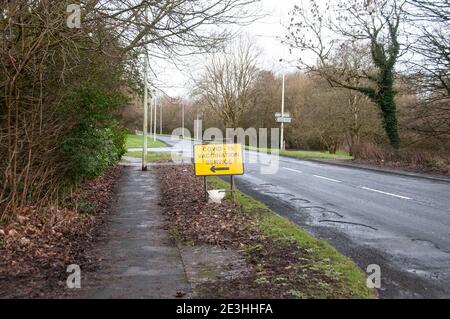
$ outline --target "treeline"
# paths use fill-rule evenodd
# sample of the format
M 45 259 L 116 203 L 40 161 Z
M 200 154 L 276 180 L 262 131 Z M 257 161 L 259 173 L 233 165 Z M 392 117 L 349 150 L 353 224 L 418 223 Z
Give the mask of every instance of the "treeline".
M 119 120 L 118 109 L 127 102 L 126 96 L 142 94 L 142 58 L 145 53 L 152 59 L 175 59 L 178 54 L 200 53 L 225 41 L 230 33 L 226 30 L 209 32 L 199 28 L 204 24 L 248 23 L 255 17 L 250 9 L 252 1 L 234 0 L 224 2 L 216 0 L 198 2 L 194 0 L 134 1 L 103 1 L 93 0 L 77 1 L 78 5 L 72 5 L 73 1 L 25 0 L 0 0 L 0 9 L 0 221 L 10 219 L 22 208 L 28 205 L 38 208 L 56 205 L 70 195 L 71 190 L 87 180 L 102 173 L 109 166 L 117 162 L 124 153 L 125 130 Z
M 450 140 L 450 68 L 449 57 L 450 7 L 446 1 L 385 0 L 365 2 L 337 0 L 332 3 L 309 0 L 302 5 L 295 6 L 291 12 L 284 43 L 291 51 L 290 64 L 300 69 L 297 73 L 288 74 L 286 80 L 286 109 L 293 117 L 293 123 L 286 126 L 286 147 L 335 152 L 339 149 L 348 151 L 358 158 L 383 162 L 399 162 L 426 167 L 449 166 Z M 201 75 L 194 83 L 189 104 L 186 125 L 192 129 L 192 120 L 203 113 L 204 127 L 276 127 L 275 112 L 281 112 L 281 76 L 258 68 L 258 48 L 245 37 L 208 56 Z M 172 113 L 179 116 L 179 103 L 167 102 L 167 117 Z M 180 124 L 181 119 L 166 121 L 169 134 L 172 123 Z
M 327 81 L 316 75 L 305 74 L 301 71 L 286 75 L 285 86 L 285 102 L 286 112 L 290 113 L 293 119 L 292 123 L 285 126 L 286 133 L 285 138 L 287 147 L 293 149 L 317 150 L 334 152 L 338 150 L 351 150 L 356 145 L 367 143 L 375 143 L 381 145 L 387 145 L 388 141 L 384 133 L 376 107 L 369 99 L 360 94 L 340 88 L 332 88 Z M 244 108 L 237 122 L 236 127 L 251 128 L 270 128 L 279 127 L 275 120 L 275 113 L 281 111 L 282 77 L 269 70 L 260 70 L 255 75 L 249 88 L 249 99 L 248 106 Z M 163 130 L 165 134 L 171 134 L 173 130 L 181 127 L 183 104 L 185 111 L 185 126 L 194 134 L 194 122 L 198 116 L 203 122 L 203 128 L 216 127 L 224 130 L 227 126 L 221 117 L 217 115 L 216 110 L 208 106 L 204 100 L 193 95 L 199 99 L 163 98 L 160 102 L 163 113 Z M 413 97 L 406 93 L 398 96 L 398 102 L 400 106 L 401 127 L 407 127 L 410 102 Z M 402 135 L 408 140 L 411 132 L 402 129 Z
M 121 86 L 125 84 L 127 74 L 124 70 L 129 60 L 119 54 L 120 44 L 99 20 L 86 23 L 82 29 L 68 28 L 66 11 L 70 1 L 2 1 L 3 13 L 0 18 L 2 37 L 0 41 L 1 68 L 0 77 L 0 124 L 0 198 L 3 211 L 2 217 L 6 218 L 18 208 L 30 203 L 36 206 L 55 201 L 65 195 L 69 189 L 87 179 L 102 173 L 105 168 L 114 163 L 124 154 L 124 130 L 114 115 L 115 109 L 123 103 L 125 97 L 120 94 Z

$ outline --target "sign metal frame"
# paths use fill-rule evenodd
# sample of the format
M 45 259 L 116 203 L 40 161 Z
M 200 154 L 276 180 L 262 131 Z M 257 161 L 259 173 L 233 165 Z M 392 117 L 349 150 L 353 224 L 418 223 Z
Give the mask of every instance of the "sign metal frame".
M 244 148 L 242 144 L 228 143 L 221 143 L 221 144 L 214 142 L 206 144 L 204 143 L 208 141 L 202 141 L 202 144 L 193 145 L 193 156 L 194 172 L 196 176 L 203 177 L 204 183 L 204 196 L 206 203 L 209 199 L 208 192 L 208 183 L 207 178 L 210 176 L 222 177 L 226 176 L 230 176 L 231 180 L 230 181 L 230 192 L 234 201 L 236 202 L 236 198 L 235 183 L 234 176 L 245 175 L 245 171 Z M 240 145 L 240 157 L 242 160 L 242 173 L 238 174 L 222 174 L 200 175 L 197 174 L 196 156 L 196 147 L 201 146 L 206 146 L 209 145 L 226 145 L 224 146 L 231 145 Z
M 194 145 L 193 158 L 194 169 L 195 175 L 200 177 L 217 176 L 241 176 L 245 174 L 245 167 L 244 158 L 243 145 L 241 144 L 229 143 L 225 143 L 221 144 L 217 143 L 205 144 L 204 143 L 200 144 Z M 209 145 L 228 146 L 235 146 L 233 147 L 239 146 L 240 150 L 240 158 L 242 159 L 242 163 L 237 163 L 242 166 L 242 173 L 220 173 L 216 174 L 212 169 L 214 169 L 219 172 L 225 172 L 224 168 L 220 167 L 216 168 L 215 169 L 214 164 L 211 169 L 212 173 L 213 174 L 200 174 L 198 171 L 198 166 L 197 168 L 198 163 L 196 163 L 196 148 L 198 147 L 207 146 L 211 146 Z

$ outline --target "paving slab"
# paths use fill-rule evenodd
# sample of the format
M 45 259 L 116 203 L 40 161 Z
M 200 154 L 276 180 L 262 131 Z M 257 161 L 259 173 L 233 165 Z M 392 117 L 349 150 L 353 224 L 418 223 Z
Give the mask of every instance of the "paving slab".
M 152 169 L 144 173 L 136 167 L 125 167 L 111 215 L 101 242 L 95 247 L 91 255 L 99 261 L 99 270 L 83 274 L 81 298 L 104 299 L 112 298 L 117 299 L 160 299 L 175 298 L 181 295 L 187 297 L 191 294 L 191 287 L 187 279 L 180 252 L 176 244 L 169 234 L 166 228 L 166 222 L 160 202 L 160 194 L 157 178 Z

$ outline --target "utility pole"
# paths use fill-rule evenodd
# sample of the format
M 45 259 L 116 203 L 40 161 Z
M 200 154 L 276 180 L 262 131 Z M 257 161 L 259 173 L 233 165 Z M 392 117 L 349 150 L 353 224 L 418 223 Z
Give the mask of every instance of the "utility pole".
M 282 82 L 282 101 L 281 110 L 282 116 L 284 119 L 285 101 L 285 74 L 283 71 Z M 284 122 L 282 122 L 281 125 L 281 129 L 280 146 L 281 150 L 283 150 L 285 149 L 284 136 Z
M 183 141 L 185 137 L 184 133 L 185 123 L 185 106 L 183 101 L 181 102 L 182 106 L 182 131 Z
M 199 141 L 200 139 L 199 124 L 199 113 L 197 112 L 196 120 L 195 124 L 196 123 L 195 133 L 196 137 L 196 140 Z
M 156 143 L 157 127 L 157 100 L 156 95 L 155 93 L 154 102 L 154 140 Z
M 148 105 L 148 66 L 149 64 L 147 50 L 145 50 L 144 65 L 144 112 L 143 135 L 144 140 L 143 147 L 142 170 L 143 171 L 147 171 L 147 165 L 148 143 Z
M 153 89 L 149 105 L 150 113 L 149 123 L 150 128 L 149 133 L 150 131 L 150 138 L 152 134 L 153 136 L 153 100 L 152 100 L 155 94 Z
M 163 135 L 163 103 L 161 103 L 160 106 L 160 135 Z

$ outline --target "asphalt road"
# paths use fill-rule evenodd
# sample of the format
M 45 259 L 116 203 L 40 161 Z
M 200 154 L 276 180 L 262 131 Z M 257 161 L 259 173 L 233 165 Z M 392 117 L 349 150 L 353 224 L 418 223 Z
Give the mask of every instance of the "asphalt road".
M 317 237 L 324 238 L 343 253 L 351 258 L 365 271 L 369 265 L 375 264 L 381 267 L 382 284 L 379 292 L 381 298 L 450 298 L 450 183 L 425 178 L 390 174 L 374 171 L 287 158 L 267 157 L 256 163 L 249 162 L 251 156 L 258 156 L 253 152 L 246 152 L 246 174 L 237 178 L 237 185 L 243 191 L 264 202 L 275 212 L 293 221 Z M 186 152 L 189 156 L 192 149 L 191 142 L 176 143 L 165 137 L 160 137 L 164 142 Z M 268 175 L 266 161 L 271 159 L 277 170 Z

